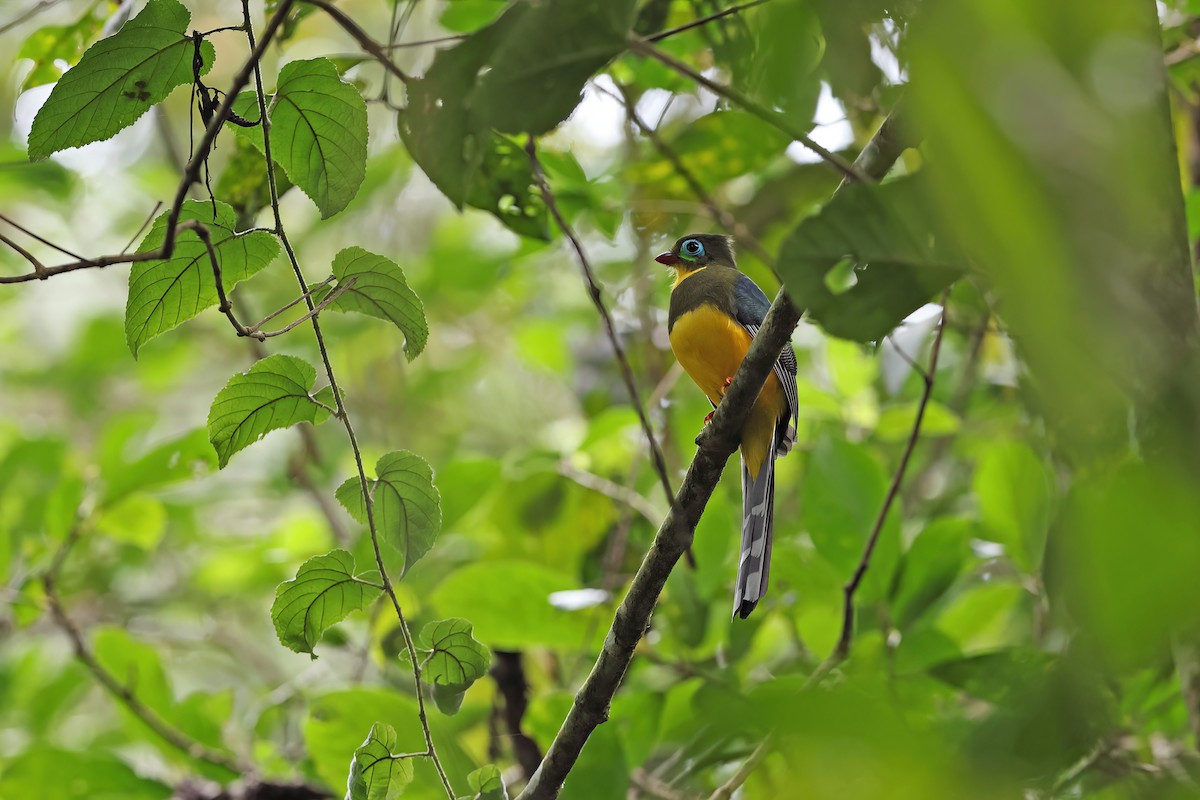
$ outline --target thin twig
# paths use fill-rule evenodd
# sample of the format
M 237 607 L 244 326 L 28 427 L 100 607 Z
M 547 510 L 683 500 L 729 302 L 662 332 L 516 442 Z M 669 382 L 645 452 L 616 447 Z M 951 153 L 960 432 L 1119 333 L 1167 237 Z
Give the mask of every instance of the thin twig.
M 255 325 L 251 327 L 258 330 L 266 323 L 300 303 L 304 301 L 307 296 L 310 296 L 336 279 L 336 276 L 331 275 L 324 280 L 285 305 L 264 317 Z
M 453 34 L 444 36 L 407 42 L 395 43 L 387 45 L 385 49 L 390 50 L 425 46 L 430 45 L 461 41 L 470 38 L 468 34 Z
M 345 406 L 320 325 L 319 316 L 314 315 L 309 319 L 336 406 L 336 415 L 341 421 L 346 432 L 355 462 L 360 491 L 363 499 L 375 561 L 380 572 L 383 588 L 395 611 L 412 669 L 419 719 L 426 745 L 425 755 L 432 762 L 449 800 L 455 800 L 456 796 L 434 744 L 423 697 L 418 653 L 407 622 L 382 558 L 372 496 L 355 430 Z M 275 179 L 270 143 L 270 122 L 267 112 L 260 68 L 256 62 L 253 70 L 263 128 L 264 158 L 275 230 L 283 245 L 301 292 L 307 292 L 308 285 L 282 221 L 278 189 Z M 257 52 L 249 8 L 249 0 L 241 0 L 247 38 L 252 50 Z M 325 3 L 316 3 L 337 19 L 341 12 Z M 310 312 L 317 310 L 311 295 L 305 293 L 304 300 Z M 284 0 L 284 5 L 290 5 L 290 0 Z
M 252 73 L 258 73 L 260 60 L 293 4 L 294 0 L 281 0 L 278 8 L 268 21 L 261 38 L 245 62 L 235 75 L 220 105 L 207 126 L 202 137 L 186 167 L 179 183 L 167 218 L 162 245 L 157 250 L 129 254 L 123 253 L 88 259 L 79 259 L 75 262 L 49 267 L 42 270 L 15 276 L 0 276 L 0 284 L 10 284 L 42 279 L 82 269 L 101 268 L 120 263 L 135 263 L 170 258 L 174 251 L 182 206 L 192 185 L 199 182 L 199 177 L 219 132 L 231 113 L 234 101 L 249 80 Z M 261 97 L 261 81 L 258 82 Z
M 540 161 L 537 156 L 534 140 L 530 136 L 526 148 L 533 170 L 534 176 L 546 205 L 559 228 L 572 245 L 591 300 L 600 316 L 611 346 L 618 361 L 622 377 L 650 448 L 652 460 L 669 503 L 675 503 L 675 494 L 672 488 L 665 459 L 643 405 L 631 366 L 620 342 L 613 319 L 604 303 L 601 289 L 597 281 L 589 259 L 577 235 L 561 213 L 554 195 L 547 182 Z
M 137 231 L 133 235 L 121 251 L 122 255 L 128 252 L 128 251 L 151 223 L 162 206 L 162 202 L 158 201 Z
M 686 23 L 657 33 L 646 37 L 647 42 L 658 42 L 676 34 L 702 26 L 708 23 L 740 12 L 768 2 L 768 0 L 752 0 L 752 1 L 733 6 Z
M 774 271 L 774 259 L 746 226 L 736 220 L 730 212 L 723 208 L 705 188 L 694 174 L 684 163 L 678 154 L 670 147 L 656 130 L 645 123 L 636 112 L 636 107 L 628 93 L 622 88 L 621 96 L 615 98 L 626 105 L 628 116 L 640 130 L 687 184 L 690 190 L 705 207 L 714 220 L 737 238 L 738 245 L 751 251 L 765 264 Z M 602 87 L 597 87 L 602 91 L 612 94 Z
M 0 234 L 0 241 L 7 245 L 28 261 L 33 268 L 35 276 L 45 280 L 48 276 L 46 268 L 34 255 L 14 241 L 3 234 Z
M 698 796 L 692 795 L 676 789 L 641 767 L 634 769 L 630 776 L 630 783 L 641 792 L 659 800 L 699 800 Z
M 829 657 L 817 667 L 805 682 L 804 689 L 814 686 L 849 656 L 854 630 L 854 597 L 869 567 L 872 556 L 887 517 L 899 493 L 912 454 L 919 439 L 922 424 L 935 381 L 937 365 L 945 330 L 947 291 L 942 298 L 942 314 L 932 346 L 928 369 L 922 375 L 924 385 L 912 428 L 882 504 L 873 524 L 858 564 L 850 580 L 844 585 L 843 618 L 841 632 L 836 647 Z
M 845 159 L 824 147 L 793 125 L 782 115 L 758 103 L 737 90 L 709 79 L 680 60 L 650 43 L 647 39 L 631 34 L 628 38 L 629 47 L 635 53 L 650 57 L 739 106 L 801 143 L 839 171 L 846 179 L 862 183 L 872 183 L 871 178 Z
M 601 476 L 575 467 L 565 460 L 559 464 L 559 474 L 583 487 L 597 492 L 622 503 L 635 511 L 652 524 L 657 525 L 662 514 L 640 493 Z
M 317 305 L 301 317 L 282 328 L 274 331 L 262 332 L 258 330 L 262 323 L 250 328 L 250 335 L 270 338 L 284 334 L 305 322 L 319 313 L 335 301 L 355 284 L 357 277 L 352 277 L 337 287 Z M 306 299 L 303 295 L 290 305 L 294 305 Z M 306 294 L 311 297 L 311 292 Z
M 398 66 L 388 56 L 386 47 L 375 40 L 354 21 L 341 10 L 326 0 L 302 0 L 305 2 L 320 8 L 336 22 L 353 38 L 357 41 L 364 51 L 371 55 L 382 64 L 387 71 L 406 84 L 410 80 L 409 76 Z
M 46 10 L 63 1 L 61 0 L 40 0 L 37 3 L 20 13 L 15 18 L 0 26 L 0 34 L 5 33 Z
M 632 660 L 635 648 L 649 625 L 652 612 L 672 570 L 692 540 L 696 526 L 730 456 L 736 451 L 750 409 L 802 315 L 782 291 L 774 302 L 712 420 L 697 439 L 699 447 L 671 507 L 618 608 L 597 660 L 582 686 L 540 766 L 517 800 L 549 800 L 558 796 L 564 780 L 577 761 L 592 732 L 608 718 L 610 705 Z M 886 174 L 903 149 L 903 141 L 894 135 L 894 124 L 885 123 L 870 144 L 860 153 L 857 169 L 876 180 Z
M 766 755 L 773 737 L 769 736 L 761 742 L 733 775 L 710 795 L 708 800 L 730 800 L 736 790 L 743 785 Z
M 29 236 L 39 242 L 59 252 L 78 260 L 85 260 L 84 257 L 73 252 L 44 238 L 21 225 L 7 216 L 0 214 L 0 220 L 8 224 Z
M 57 587 L 58 577 L 70 551 L 79 537 L 83 526 L 82 520 L 77 520 L 56 553 L 51 564 L 41 578 L 53 621 L 68 637 L 76 657 L 111 696 L 125 707 L 165 743 L 194 759 L 240 774 L 252 772 L 252 766 L 229 754 L 197 741 L 164 720 L 154 711 L 141 702 L 131 689 L 119 680 L 99 662 L 84 640 L 82 632 L 65 613 Z

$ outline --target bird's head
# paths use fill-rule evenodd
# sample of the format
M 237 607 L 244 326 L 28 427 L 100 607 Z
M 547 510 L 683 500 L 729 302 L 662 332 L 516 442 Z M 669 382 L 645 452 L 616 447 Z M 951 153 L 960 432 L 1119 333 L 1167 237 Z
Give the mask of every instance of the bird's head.
M 736 268 L 732 240 L 727 236 L 716 234 L 690 234 L 679 239 L 671 250 L 658 255 L 655 260 L 680 272 L 688 272 L 712 265 Z

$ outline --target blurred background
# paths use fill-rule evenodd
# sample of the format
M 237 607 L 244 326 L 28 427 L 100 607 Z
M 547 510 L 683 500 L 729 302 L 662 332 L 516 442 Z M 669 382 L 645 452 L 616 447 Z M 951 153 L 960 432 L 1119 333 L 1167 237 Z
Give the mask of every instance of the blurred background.
M 736 789 L 739 798 L 1188 797 L 1199 795 L 1200 661 L 1193 646 L 1200 607 L 1200 472 L 1192 253 L 1200 228 L 1200 4 L 1011 0 L 773 0 L 661 40 L 659 47 L 713 80 L 736 87 L 827 148 L 852 160 L 902 98 L 907 142 L 891 177 L 925 176 L 924 216 L 955 248 L 959 276 L 945 295 L 927 290 L 889 337 L 841 338 L 812 318 L 797 329 L 800 444 L 778 467 L 771 591 L 749 620 L 729 622 L 741 507 L 736 464 L 729 466 L 695 533 L 696 568 L 675 570 L 606 724 L 597 729 L 564 789 L 564 798 L 703 798 L 731 779 L 769 729 L 779 731 L 773 750 Z M 251 760 L 263 774 L 342 793 L 352 752 L 376 720 L 396 727 L 404 750 L 422 748 L 410 673 L 392 610 L 379 603 L 330 630 L 312 660 L 279 646 L 269 612 L 275 589 L 306 559 L 341 546 L 371 564 L 370 540 L 332 496 L 355 466 L 339 425 L 274 432 L 219 471 L 205 427 L 209 404 L 229 378 L 269 352 L 320 360 L 306 327 L 258 346 L 236 336 L 212 309 L 130 354 L 123 335 L 127 264 L 0 288 L 0 798 L 165 797 L 233 776 L 172 749 L 98 686 L 50 615 L 41 578 L 81 510 L 79 537 L 58 581 L 65 608 L 102 664 L 158 715 L 195 739 Z M 530 192 L 459 213 L 410 157 L 396 130 L 405 91 L 320 12 L 299 16 L 262 60 L 268 89 L 284 63 L 325 56 L 367 97 L 370 128 L 366 179 L 350 206 L 328 221 L 298 188 L 282 195 L 282 216 L 308 280 L 324 279 L 336 252 L 355 245 L 395 260 L 424 304 L 430 341 L 411 364 L 400 331 L 363 316 L 326 313 L 321 319 L 368 465 L 390 450 L 413 450 L 432 465 L 444 516 L 438 543 L 395 587 L 415 631 L 431 620 L 464 616 L 492 652 L 493 677 L 476 682 L 453 717 L 430 709 L 433 734 L 460 795 L 473 768 L 495 762 L 515 789 L 551 741 L 667 508 L 636 414 L 571 250 Z M 709 404 L 673 361 L 665 325 L 671 277 L 652 257 L 687 232 L 723 231 L 708 202 L 740 225 L 739 266 L 773 297 L 781 284 L 749 240 L 771 256 L 827 202 L 842 176 L 792 137 L 653 59 L 623 53 L 588 80 L 572 116 L 538 142 L 548 182 L 591 259 L 677 488 Z M 0 214 L 84 257 L 120 252 L 175 189 L 199 122 L 185 86 L 117 137 L 29 164 L 24 150 L 33 118 L 59 76 L 135 2 L 0 0 Z M 412 42 L 481 30 L 507 8 L 497 0 L 346 0 L 337 5 L 380 41 Z M 839 639 L 843 594 L 913 429 L 933 341 L 942 338 L 919 440 L 857 597 L 853 652 L 816 687 L 800 688 Z M 243 227 L 270 223 L 255 151 L 227 130 L 210 158 L 212 191 L 243 213 Z M 282 257 L 234 293 L 242 318 L 257 319 L 295 298 L 295 280 Z M 649 0 L 638 4 L 635 31 L 650 35 L 722 10 L 708 0 Z M 888 287 L 853 280 L 854 270 L 922 267 L 880 255 L 851 265 L 849 286 L 825 275 L 831 296 L 889 305 Z M 248 51 L 242 33 L 218 32 L 210 87 L 226 86 Z M 199 30 L 241 24 L 240 3 L 185 1 Z M 419 76 L 453 40 L 393 50 L 398 65 Z M 431 767 L 421 760 L 405 796 L 444 797 Z M 19 253 L 0 246 L 0 276 L 29 270 Z M 71 259 L 25 237 L 19 241 L 49 264 Z M 529 708 L 509 715 L 524 686 Z

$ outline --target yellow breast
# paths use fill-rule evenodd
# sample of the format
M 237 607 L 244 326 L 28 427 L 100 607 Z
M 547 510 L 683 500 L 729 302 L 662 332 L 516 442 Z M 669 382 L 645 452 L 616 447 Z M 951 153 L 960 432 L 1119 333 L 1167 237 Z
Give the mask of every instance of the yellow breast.
M 735 320 L 712 305 L 703 305 L 680 316 L 674 323 L 669 336 L 672 349 L 681 365 L 714 405 L 719 403 L 723 395 L 725 379 L 734 375 L 748 351 L 752 339 L 749 333 Z M 771 372 L 743 430 L 741 451 L 751 476 L 756 477 L 770 446 L 777 421 L 788 413 L 786 399 L 776 376 Z
M 672 349 L 681 365 L 712 403 L 718 404 L 723 394 L 722 389 L 725 379 L 733 376 L 747 353 L 751 340 L 749 333 L 734 319 L 710 305 L 704 305 L 680 316 L 675 322 L 669 337 Z

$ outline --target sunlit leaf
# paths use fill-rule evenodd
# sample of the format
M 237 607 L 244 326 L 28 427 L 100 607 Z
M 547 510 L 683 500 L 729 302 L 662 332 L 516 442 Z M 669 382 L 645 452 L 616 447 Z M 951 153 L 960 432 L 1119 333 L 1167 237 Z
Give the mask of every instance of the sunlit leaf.
M 418 644 L 422 679 L 433 686 L 435 700 L 443 713 L 452 714 L 457 712 L 466 691 L 474 682 L 487 673 L 491 658 L 488 649 L 473 637 L 471 624 L 467 619 L 453 618 L 428 623 L 423 629 Z
M 476 793 L 474 800 L 508 800 L 508 794 L 500 769 L 494 765 L 489 764 L 468 774 L 468 784 L 472 791 Z
M 311 393 L 317 372 L 310 364 L 293 356 L 277 354 L 258 361 L 246 372 L 234 376 L 218 394 L 211 405 L 208 421 L 209 438 L 219 457 L 219 466 L 224 467 L 232 455 L 260 439 L 270 431 L 288 427 L 302 421 L 318 424 L 329 416 L 329 407 L 317 402 Z
M 422 352 L 428 337 L 428 327 L 421 301 L 408 285 L 403 270 L 395 262 L 357 247 L 349 247 L 335 255 L 332 268 L 339 287 L 353 279 L 353 284 L 339 295 L 328 308 L 339 311 L 356 312 L 391 322 L 405 334 L 405 354 L 410 361 Z M 327 291 L 336 290 L 336 285 Z
M 218 302 L 214 273 L 207 248 L 195 231 L 185 230 L 177 235 L 174 251 L 169 259 L 135 263 L 130 272 L 125 324 L 126 340 L 135 358 L 145 342 L 177 326 Z M 279 241 L 267 231 L 254 231 L 243 234 L 235 233 L 236 215 L 228 205 L 217 202 L 215 218 L 212 205 L 203 201 L 186 201 L 182 208 L 179 221 L 195 220 L 208 228 L 221 270 L 224 287 L 227 292 L 268 265 L 279 254 Z M 156 219 L 136 252 L 153 252 L 163 244 L 169 212 L 165 212 Z
M 192 39 L 185 33 L 191 13 L 176 0 L 151 0 L 144 9 L 113 35 L 98 42 L 86 51 L 76 66 L 67 72 L 57 84 L 35 118 L 29 138 L 29 158 L 38 160 L 60 150 L 106 139 L 132 124 L 154 105 L 162 101 L 178 86 L 192 81 L 195 48 Z M 201 47 L 205 73 L 211 65 L 214 55 L 213 45 L 206 41 Z
M 310 653 L 325 631 L 342 620 L 352 612 L 363 609 L 381 593 L 380 587 L 368 577 L 378 573 L 369 573 L 367 578 L 354 575 L 355 563 L 351 554 L 343 550 L 335 550 L 329 553 L 311 558 L 300 566 L 295 578 L 280 585 L 270 612 L 280 641 L 285 646 L 297 652 Z
M 983 453 L 975 473 L 973 484 L 983 519 L 995 539 L 1005 545 L 1011 558 L 1024 570 L 1035 571 L 1041 563 L 1050 517 L 1052 476 L 1037 455 L 1023 441 L 997 443 Z
M 413 767 L 408 757 L 398 757 L 394 752 L 397 736 L 392 726 L 378 722 L 373 725 L 367 738 L 354 752 L 348 780 L 348 800 L 394 800 L 413 779 Z
M 832 335 L 862 341 L 876 341 L 891 331 L 906 317 L 961 274 L 965 264 L 936 231 L 923 177 L 906 177 L 877 186 L 856 184 L 844 187 L 817 215 L 807 218 L 796 227 L 782 245 L 777 267 L 792 300 Z M 853 285 L 836 293 L 827 284 L 826 275 L 846 258 L 853 264 Z
M 374 519 L 381 538 L 402 555 L 400 578 L 431 548 L 441 528 L 440 498 L 432 479 L 432 471 L 425 461 L 411 452 L 397 451 L 383 456 L 376 463 L 376 479 L 367 481 L 373 500 Z M 359 479 L 354 477 L 345 481 L 336 491 L 337 500 L 363 525 L 368 522 Z
M 272 157 L 294 183 L 314 201 L 325 219 L 344 209 L 356 195 L 365 177 L 368 133 L 366 105 L 358 89 L 343 80 L 332 63 L 327 58 L 289 62 L 280 72 L 277 89 L 268 102 Z M 235 109 L 246 119 L 257 120 L 259 115 L 253 93 L 239 95 Z M 262 149 L 262 128 L 238 128 L 237 131 Z

